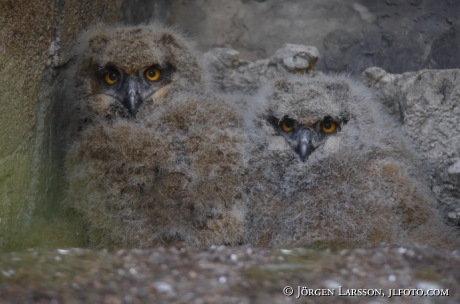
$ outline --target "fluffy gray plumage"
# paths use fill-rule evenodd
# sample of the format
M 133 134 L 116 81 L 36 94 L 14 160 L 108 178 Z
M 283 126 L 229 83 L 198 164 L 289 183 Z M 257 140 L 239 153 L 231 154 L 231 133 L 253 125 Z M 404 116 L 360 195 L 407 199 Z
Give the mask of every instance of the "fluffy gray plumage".
M 406 245 L 414 242 L 439 247 L 460 246 L 457 232 L 445 225 L 436 208 L 436 202 L 424 180 L 423 172 L 418 169 L 415 157 L 391 119 L 385 115 L 366 88 L 345 76 L 320 76 L 313 78 L 303 76 L 277 80 L 267 86 L 250 107 L 244 109 L 249 137 L 247 148 L 248 187 L 251 201 L 248 235 L 251 243 L 264 246 L 325 243 L 358 246 L 383 242 Z
M 72 90 L 69 101 L 74 119 L 72 143 L 66 155 L 67 180 L 69 184 L 68 199 L 70 206 L 80 214 L 88 228 L 88 236 L 91 247 L 150 247 L 163 242 L 182 241 L 192 245 L 228 244 L 233 245 L 240 243 L 243 237 L 245 207 L 242 190 L 242 147 L 243 137 L 235 111 L 223 100 L 204 93 L 203 73 L 192 45 L 181 35 L 169 29 L 154 25 L 127 27 L 98 27 L 84 34 L 77 48 Z

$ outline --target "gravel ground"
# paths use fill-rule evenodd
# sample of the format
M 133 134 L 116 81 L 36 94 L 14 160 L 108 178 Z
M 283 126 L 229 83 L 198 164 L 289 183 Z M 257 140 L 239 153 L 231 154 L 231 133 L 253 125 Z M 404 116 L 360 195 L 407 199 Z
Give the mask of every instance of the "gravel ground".
M 59 249 L 54 251 L 37 249 L 0 255 L 0 303 L 108 303 L 112 304 L 127 303 L 352 303 L 460 303 L 460 251 L 440 251 L 422 247 L 404 248 L 386 245 L 359 249 L 318 249 L 296 248 L 276 249 L 258 248 L 246 246 L 236 247 L 215 246 L 207 248 L 193 248 L 179 244 L 143 250 L 97 251 L 82 249 Z M 403 296 L 402 293 L 425 293 L 430 292 L 448 292 L 448 296 Z M 371 289 L 368 293 L 383 293 L 375 296 L 353 296 L 340 294 L 364 292 Z M 290 285 L 293 289 L 293 296 L 285 296 L 282 289 Z M 401 294 L 390 298 L 390 288 Z M 303 288 L 304 295 L 299 296 L 297 292 Z

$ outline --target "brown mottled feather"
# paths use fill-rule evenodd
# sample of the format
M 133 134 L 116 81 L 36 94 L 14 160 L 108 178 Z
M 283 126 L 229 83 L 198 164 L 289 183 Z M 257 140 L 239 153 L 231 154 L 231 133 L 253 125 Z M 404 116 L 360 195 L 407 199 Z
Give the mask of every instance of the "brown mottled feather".
M 172 30 L 153 25 L 131 27 L 97 28 L 83 36 L 78 52 L 74 78 L 74 87 L 71 100 L 75 115 L 75 134 L 66 158 L 67 179 L 69 183 L 68 202 L 82 217 L 87 225 L 90 245 L 94 247 L 150 247 L 159 243 L 180 241 L 199 246 L 218 244 L 236 245 L 244 240 L 245 205 L 242 181 L 243 164 L 242 151 L 244 138 L 235 111 L 224 100 L 205 93 L 201 68 L 192 46 L 187 40 Z M 123 113 L 121 103 L 106 93 L 94 73 L 94 69 L 110 65 L 121 69 L 129 75 L 137 70 L 154 64 L 160 66 L 173 67 L 172 77 L 145 100 L 135 117 Z

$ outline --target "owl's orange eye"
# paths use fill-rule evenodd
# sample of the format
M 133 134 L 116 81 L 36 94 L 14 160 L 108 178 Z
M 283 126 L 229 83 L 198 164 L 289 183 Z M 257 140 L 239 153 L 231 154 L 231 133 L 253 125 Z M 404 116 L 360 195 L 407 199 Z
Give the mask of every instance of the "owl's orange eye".
M 115 71 L 109 71 L 104 74 L 104 79 L 107 84 L 112 85 L 116 83 L 119 79 L 119 73 Z
M 156 81 L 160 78 L 161 74 L 161 71 L 159 69 L 155 68 L 150 68 L 145 71 L 145 76 L 148 80 L 152 81 Z
M 290 119 L 285 119 L 287 120 L 283 120 L 280 125 L 283 131 L 288 132 L 292 131 L 294 127 L 294 122 Z
M 330 133 L 336 130 L 337 126 L 338 125 L 334 122 L 329 120 L 327 120 L 323 122 L 322 121 L 321 128 L 324 133 Z

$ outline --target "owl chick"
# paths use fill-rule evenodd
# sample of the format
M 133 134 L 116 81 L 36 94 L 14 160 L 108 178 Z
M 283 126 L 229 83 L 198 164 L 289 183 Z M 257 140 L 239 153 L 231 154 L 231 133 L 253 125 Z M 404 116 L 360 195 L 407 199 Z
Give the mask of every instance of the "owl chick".
M 252 110 L 244 110 L 250 131 L 247 148 L 248 174 L 248 187 L 252 204 L 250 208 L 249 233 L 250 242 L 257 245 L 270 246 L 301 244 L 337 244 L 345 246 L 358 246 L 383 242 L 404 245 L 412 242 L 440 247 L 459 246 L 459 238 L 454 229 L 445 225 L 436 208 L 436 202 L 424 181 L 423 174 L 416 165 L 417 161 L 391 119 L 384 114 L 366 88 L 345 76 L 320 76 L 313 78 L 304 76 L 277 80 L 267 86 L 255 101 Z
M 163 242 L 184 241 L 189 245 L 236 244 L 242 242 L 244 234 L 245 204 L 242 183 L 243 160 L 242 155 L 243 137 L 235 110 L 224 100 L 204 93 L 203 73 L 192 45 L 176 32 L 156 25 L 129 27 L 99 27 L 84 35 L 76 53 L 76 65 L 73 76 L 73 90 L 69 101 L 74 117 L 72 143 L 66 154 L 66 166 L 68 185 L 68 202 L 82 217 L 88 229 L 89 242 L 92 247 L 130 247 L 147 248 Z
M 70 92 L 74 97 L 69 100 L 79 99 L 86 102 L 72 102 L 68 107 L 72 109 L 69 120 L 76 116 L 74 124 L 79 130 L 87 124 L 98 119 L 107 120 L 117 117 L 129 118 L 133 116 L 142 116 L 153 111 L 154 100 L 183 91 L 203 93 L 204 89 L 203 71 L 192 43 L 173 30 L 156 25 L 128 27 L 120 27 L 99 25 L 83 34 L 75 50 L 76 63 L 70 73 L 73 79 Z

